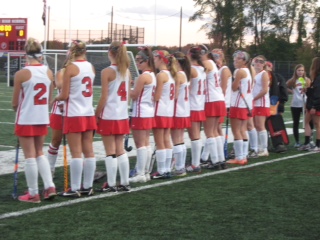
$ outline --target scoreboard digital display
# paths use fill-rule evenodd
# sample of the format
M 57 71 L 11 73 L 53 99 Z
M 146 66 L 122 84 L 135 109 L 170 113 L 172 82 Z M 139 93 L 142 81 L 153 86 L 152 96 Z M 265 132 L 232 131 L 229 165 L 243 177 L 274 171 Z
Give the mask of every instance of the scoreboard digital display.
M 27 18 L 0 18 L 0 51 L 23 51 L 24 49 L 25 42 L 27 41 Z

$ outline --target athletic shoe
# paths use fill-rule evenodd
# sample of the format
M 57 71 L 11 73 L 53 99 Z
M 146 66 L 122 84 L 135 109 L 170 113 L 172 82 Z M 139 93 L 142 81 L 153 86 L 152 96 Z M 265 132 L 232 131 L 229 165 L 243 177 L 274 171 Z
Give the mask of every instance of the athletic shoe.
M 146 181 L 147 182 L 151 180 L 150 173 L 146 173 L 145 175 Z
M 253 150 L 250 150 L 249 155 L 248 153 L 248 158 L 258 158 L 259 157 L 258 153 Z
M 144 175 L 136 175 L 136 176 L 129 178 L 129 182 L 137 183 L 140 182 L 138 183 L 143 183 L 147 181 L 146 178 L 146 176 Z
M 261 150 L 258 154 L 259 157 L 268 156 L 269 156 L 269 154 L 268 150 L 263 150 L 262 152 Z
M 204 160 L 200 159 L 200 167 L 207 167 L 209 163 L 210 165 L 211 161 L 209 160 Z
M 233 148 L 228 154 L 228 158 L 231 159 L 235 158 L 235 153 Z
M 308 150 L 311 152 L 320 152 L 320 147 L 315 146 L 315 147 Z
M 247 159 L 240 160 L 236 159 L 231 159 L 233 160 L 228 160 L 227 163 L 230 164 L 234 164 L 243 165 L 247 164 Z
M 114 187 L 108 186 L 110 185 L 106 182 L 105 182 L 102 187 L 102 188 L 97 191 L 104 192 L 117 192 L 117 188 L 115 185 Z
M 179 177 L 186 176 L 187 175 L 186 170 L 187 169 L 183 168 L 179 170 L 176 170 L 174 173 L 174 175 Z
M 43 191 L 43 199 L 46 200 L 52 199 L 57 195 L 55 187 L 50 187 L 46 189 Z
M 81 194 L 79 190 L 73 191 L 72 191 L 70 187 L 67 191 L 59 193 L 58 195 L 60 196 L 67 197 L 81 197 Z
M 168 179 L 172 177 L 172 176 L 171 172 L 167 172 L 165 173 Z
M 40 196 L 41 195 L 37 194 L 33 196 L 30 195 L 28 191 L 26 194 L 18 197 L 18 200 L 24 202 L 36 203 L 40 203 L 41 202 L 40 197 Z
M 105 177 L 106 175 L 106 173 L 104 172 L 96 171 L 94 175 L 94 182 L 96 182 Z
M 295 143 L 294 146 L 294 148 L 298 148 L 302 145 L 299 143 Z
M 212 163 L 207 166 L 206 169 L 213 170 L 221 170 L 221 167 L 219 162 L 215 163 L 214 164 Z
M 136 176 L 134 175 L 138 175 L 137 174 L 136 168 L 132 169 L 131 169 L 129 173 L 129 176 L 130 178 Z
M 131 188 L 130 185 L 120 185 L 118 186 L 117 187 L 117 191 L 120 192 L 130 192 Z
M 201 167 L 200 166 L 196 167 L 192 165 L 190 165 L 186 167 L 186 171 L 189 172 L 197 173 L 201 173 Z
M 310 141 L 310 143 L 309 143 L 311 148 L 315 147 L 316 146 L 314 142 L 315 141 Z
M 285 145 L 284 144 L 281 144 L 277 145 L 274 151 L 274 152 L 279 153 L 283 153 L 287 151 L 287 149 Z
M 224 162 L 219 162 L 222 170 L 229 168 L 228 167 L 226 163 L 226 161 L 222 161 Z
M 86 189 L 82 187 L 80 190 L 81 195 L 82 194 L 86 194 L 84 195 L 90 196 L 94 195 L 94 191 L 92 187 L 90 187 Z
M 155 172 L 155 173 L 151 175 L 151 179 L 167 179 L 167 173 L 160 174 L 159 172 Z
M 299 151 L 309 151 L 307 150 L 311 149 L 311 147 L 310 143 L 308 144 L 303 145 L 298 148 Z

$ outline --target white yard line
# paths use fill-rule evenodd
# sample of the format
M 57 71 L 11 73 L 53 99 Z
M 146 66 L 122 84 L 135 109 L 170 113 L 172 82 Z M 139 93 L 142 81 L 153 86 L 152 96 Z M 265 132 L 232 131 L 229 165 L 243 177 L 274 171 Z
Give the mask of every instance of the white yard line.
M 166 186 L 182 182 L 190 181 L 196 179 L 200 179 L 206 177 L 227 173 L 250 168 L 282 161 L 300 157 L 308 155 L 314 152 L 306 152 L 308 153 L 299 154 L 262 162 L 255 163 L 243 166 L 236 167 L 218 171 L 195 175 L 188 177 L 162 182 L 155 184 L 146 185 L 146 186 L 132 188 L 131 192 L 136 192 L 159 187 Z M 13 212 L 2 214 L 0 216 L 0 220 L 9 218 L 21 216 L 41 211 L 45 210 L 58 208 L 60 207 L 74 205 L 74 204 L 86 202 L 98 199 L 106 198 L 116 196 L 120 194 L 129 194 L 131 193 L 122 192 L 120 193 L 104 193 L 97 195 L 89 197 L 81 198 L 70 200 L 60 203 L 52 204 L 44 206 L 36 207 L 20 211 Z M 157 181 L 156 179 L 151 181 Z

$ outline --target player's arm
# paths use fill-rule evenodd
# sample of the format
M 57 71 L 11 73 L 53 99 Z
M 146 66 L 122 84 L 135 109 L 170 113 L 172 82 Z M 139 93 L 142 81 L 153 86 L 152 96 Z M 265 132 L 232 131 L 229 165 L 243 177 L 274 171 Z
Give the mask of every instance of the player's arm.
M 130 96 L 132 100 L 136 100 L 140 95 L 144 87 L 144 85 L 150 84 L 152 80 L 152 77 L 148 74 L 141 74 L 138 78 L 135 83 L 134 89 L 130 91 Z
M 52 96 L 54 87 L 54 78 L 52 70 L 48 68 L 47 75 L 51 82 L 49 92 L 49 96 L 48 94 L 49 98 L 49 102 L 50 104 L 52 100 Z
M 262 76 L 262 88 L 258 95 L 253 99 L 254 101 L 262 97 L 266 94 L 268 93 L 269 79 L 268 73 L 266 72 L 264 72 Z
M 22 69 L 17 72 L 16 73 L 14 77 L 14 83 L 12 101 L 12 107 L 14 111 L 18 111 L 17 110 L 19 103 L 19 98 L 22 87 L 22 83 L 27 80 L 31 78 L 31 73 L 30 71 L 26 69 Z
M 226 67 L 226 68 L 223 69 L 221 75 L 221 87 L 224 95 L 226 95 L 226 91 L 228 83 L 228 79 L 231 77 L 231 73 L 230 69 Z
M 235 75 L 235 78 L 232 84 L 232 91 L 236 91 L 239 90 L 240 86 L 241 79 L 245 78 L 247 76 L 246 72 L 242 69 L 241 69 L 237 70 L 237 71 Z
M 163 88 L 164 83 L 166 83 L 169 79 L 168 80 L 168 75 L 165 73 L 163 72 L 159 72 L 161 73 L 158 73 L 156 77 L 157 81 L 157 85 L 155 91 L 154 101 L 156 101 L 156 102 L 160 100 Z
M 71 82 L 71 78 L 77 75 L 78 75 L 79 71 L 80 71 L 78 67 L 76 65 L 72 64 L 71 64 L 67 66 L 63 75 L 63 79 L 61 93 L 53 100 L 58 101 L 64 101 L 68 99 L 69 97 L 70 88 Z

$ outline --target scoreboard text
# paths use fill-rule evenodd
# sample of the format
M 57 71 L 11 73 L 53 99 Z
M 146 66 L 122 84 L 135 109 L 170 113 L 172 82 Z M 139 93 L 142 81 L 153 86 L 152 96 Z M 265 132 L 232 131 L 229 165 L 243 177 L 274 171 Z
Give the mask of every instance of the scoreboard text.
M 27 39 L 27 18 L 0 18 L 0 51 L 22 51 L 24 50 L 24 46 Z

